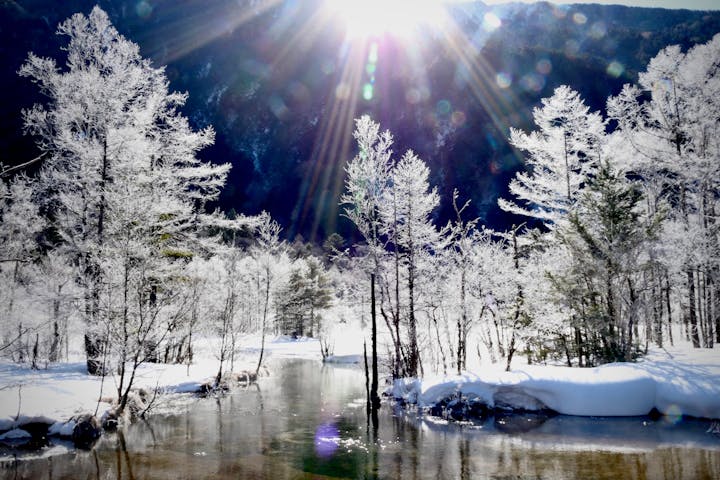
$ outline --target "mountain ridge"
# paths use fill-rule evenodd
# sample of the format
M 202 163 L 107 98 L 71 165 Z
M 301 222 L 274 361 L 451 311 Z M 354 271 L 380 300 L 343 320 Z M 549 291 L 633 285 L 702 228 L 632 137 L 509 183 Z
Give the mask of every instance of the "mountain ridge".
M 47 0 L 20 2 L 0 2 L 0 84 L 6 93 L 0 112 L 0 162 L 17 165 L 37 155 L 31 138 L 23 137 L 20 110 L 42 100 L 33 84 L 15 74 L 29 52 L 61 58 L 61 38 L 54 34 L 58 22 L 78 11 L 87 13 L 96 2 L 105 9 L 120 32 L 140 46 L 142 54 L 165 66 L 172 90 L 190 92 L 185 112 L 197 128 L 212 124 L 217 132 L 216 144 L 200 154 L 204 158 L 234 164 L 219 207 L 251 214 L 267 210 L 285 226 L 287 236 L 319 240 L 336 231 L 352 237 L 352 229 L 339 217 L 338 193 L 342 188 L 343 165 L 354 152 L 346 119 L 334 118 L 343 66 L 349 62 L 340 24 L 327 21 L 298 36 L 298 29 L 313 19 L 322 1 L 286 1 L 264 11 L 263 2 L 230 0 L 126 2 L 72 0 L 61 4 Z M 358 91 L 354 117 L 367 112 L 396 135 L 396 155 L 411 147 L 428 163 L 443 199 L 436 221 L 443 224 L 451 214 L 450 195 L 456 186 L 463 198 L 472 197 L 473 213 L 500 230 L 518 220 L 504 215 L 495 204 L 498 196 L 506 195 L 507 182 L 522 165 L 521 157 L 507 145 L 507 127 L 531 129 L 531 109 L 563 83 L 579 91 L 593 110 L 603 110 L 605 99 L 636 78 L 659 49 L 675 42 L 685 48 L 706 41 L 720 30 L 720 12 L 596 5 L 508 4 L 492 6 L 478 3 L 451 6 L 451 14 L 465 36 L 475 43 L 461 45 L 466 52 L 456 57 L 440 31 L 407 46 L 388 38 L 381 40 L 374 78 L 374 97 L 364 101 Z M 495 15 L 503 25 L 489 30 L 483 24 L 485 14 Z M 421 73 L 409 60 L 411 54 L 422 56 Z M 363 84 L 372 80 L 368 72 L 361 72 Z

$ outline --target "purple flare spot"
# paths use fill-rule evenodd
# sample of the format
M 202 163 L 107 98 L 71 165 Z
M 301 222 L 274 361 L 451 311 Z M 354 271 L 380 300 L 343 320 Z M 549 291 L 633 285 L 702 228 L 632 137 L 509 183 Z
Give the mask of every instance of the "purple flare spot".
M 333 455 L 336 450 L 337 450 L 340 439 L 339 431 L 335 425 L 331 423 L 327 423 L 319 425 L 315 433 L 314 442 L 316 454 L 322 458 L 327 458 Z

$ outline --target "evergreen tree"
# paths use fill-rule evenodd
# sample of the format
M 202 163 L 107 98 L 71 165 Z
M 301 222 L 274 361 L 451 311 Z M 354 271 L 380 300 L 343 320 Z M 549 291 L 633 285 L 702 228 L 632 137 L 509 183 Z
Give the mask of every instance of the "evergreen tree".
M 551 226 L 561 222 L 580 197 L 581 191 L 601 158 L 605 131 L 605 123 L 599 113 L 590 111 L 576 92 L 565 85 L 556 89 L 551 97 L 542 99 L 543 108 L 535 108 L 533 112 L 534 122 L 539 129 L 528 134 L 516 129 L 511 129 L 510 143 L 516 148 L 525 152 L 528 171 L 517 173 L 509 188 L 518 201 L 499 199 L 499 206 L 505 211 L 538 219 Z
M 589 363 L 634 359 L 640 352 L 638 339 L 633 336 L 639 324 L 642 277 L 643 270 L 647 267 L 648 259 L 642 256 L 646 242 L 651 241 L 657 229 L 658 221 L 652 222 L 649 227 L 643 220 L 639 206 L 643 196 L 638 187 L 612 168 L 608 162 L 603 162 L 597 174 L 582 197 L 577 211 L 571 215 L 569 224 L 559 232 L 561 241 L 566 245 L 571 256 L 571 264 L 568 272 L 554 277 L 553 283 L 585 333 Z

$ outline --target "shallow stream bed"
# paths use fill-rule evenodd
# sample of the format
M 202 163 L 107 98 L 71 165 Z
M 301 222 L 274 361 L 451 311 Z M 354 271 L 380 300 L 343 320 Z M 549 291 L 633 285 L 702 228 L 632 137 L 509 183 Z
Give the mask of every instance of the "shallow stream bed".
M 75 450 L 56 441 L 43 452 L 0 460 L 0 478 L 77 479 L 200 479 L 333 479 L 337 478 L 386 479 L 710 479 L 720 478 L 720 425 L 696 420 L 633 418 L 613 418 L 492 416 L 480 423 L 451 422 L 383 405 L 376 430 L 366 421 L 363 372 L 357 367 L 333 366 L 307 360 L 282 360 L 270 366 L 273 375 L 254 385 L 219 398 L 196 399 L 175 404 L 174 413 L 156 414 L 146 422 L 137 422 L 121 432 L 105 434 L 91 451 Z

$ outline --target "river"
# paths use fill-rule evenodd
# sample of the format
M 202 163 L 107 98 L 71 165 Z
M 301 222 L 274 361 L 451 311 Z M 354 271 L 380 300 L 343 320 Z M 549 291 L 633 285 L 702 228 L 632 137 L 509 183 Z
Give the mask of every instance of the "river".
M 69 449 L 66 453 L 0 461 L 0 478 L 77 479 L 336 479 L 340 478 L 379 479 L 713 479 L 720 478 L 720 434 L 713 432 L 718 426 L 706 421 L 637 418 L 606 418 L 511 416 L 494 416 L 481 423 L 448 422 L 383 404 L 376 429 L 369 425 L 365 410 L 363 373 L 358 367 L 333 366 L 307 360 L 276 360 L 271 366 L 272 375 L 247 388 L 241 388 L 219 398 L 193 399 L 173 403 L 173 413 L 156 413 L 146 422 L 138 421 L 119 433 L 106 433 L 91 451 Z M 48 452 L 56 452 L 64 446 L 57 442 Z

